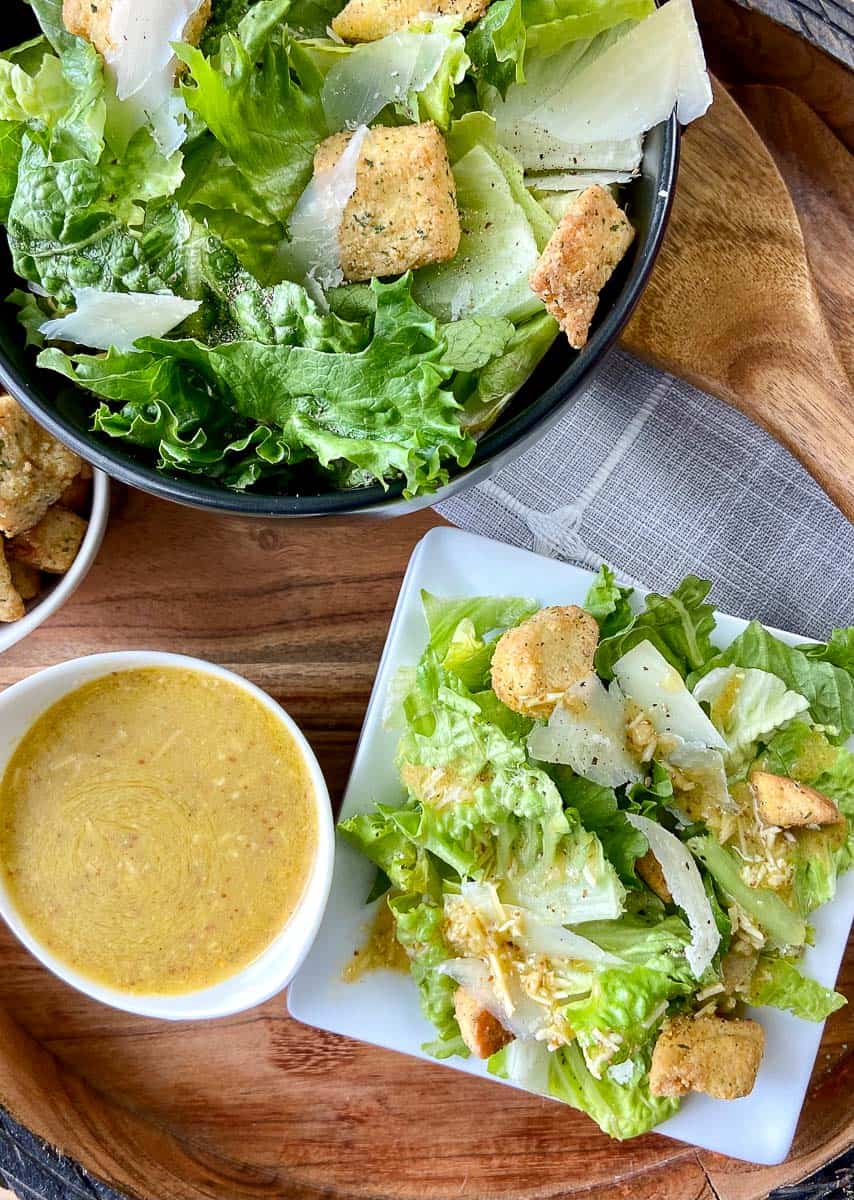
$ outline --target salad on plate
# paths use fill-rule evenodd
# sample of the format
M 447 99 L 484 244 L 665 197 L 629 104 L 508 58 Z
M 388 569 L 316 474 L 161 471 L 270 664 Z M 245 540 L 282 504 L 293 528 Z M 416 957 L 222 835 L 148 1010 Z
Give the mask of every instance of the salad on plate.
M 583 605 L 546 606 L 518 597 L 443 598 L 421 593 L 429 638 L 417 666 L 401 668 L 388 697 L 385 721 L 400 731 L 396 762 L 403 793 L 341 822 L 339 832 L 377 867 L 370 901 L 382 897 L 369 965 L 390 960 L 375 952 L 388 924 L 402 950 L 436 1037 L 423 1048 L 438 1058 L 473 1055 L 487 1060 L 490 1073 L 583 1110 L 615 1139 L 639 1135 L 671 1116 L 691 1090 L 727 1101 L 750 1094 L 761 1066 L 765 1033 L 751 1011 L 770 1005 L 808 1021 L 822 1021 L 846 1000 L 808 976 L 799 963 L 813 938 L 809 915 L 831 899 L 854 854 L 854 753 L 845 746 L 854 730 L 854 628 L 835 630 L 828 642 L 791 646 L 754 621 L 723 651 L 716 646 L 708 583 L 688 576 L 670 596 L 650 594 L 640 606 L 605 566 Z
M 9 297 L 40 364 L 79 386 L 75 405 L 92 428 L 166 471 L 204 475 L 225 487 L 289 493 L 401 482 L 406 495 L 432 492 L 473 457 L 477 438 L 492 425 L 563 329 L 571 348 L 584 347 L 602 289 L 633 242 L 630 184 L 641 166 L 644 134 L 674 112 L 683 124 L 705 112 L 712 94 L 689 0 L 523 0 L 97 0 L 29 0 L 42 33 L 0 55 L 0 213 L 19 286 Z

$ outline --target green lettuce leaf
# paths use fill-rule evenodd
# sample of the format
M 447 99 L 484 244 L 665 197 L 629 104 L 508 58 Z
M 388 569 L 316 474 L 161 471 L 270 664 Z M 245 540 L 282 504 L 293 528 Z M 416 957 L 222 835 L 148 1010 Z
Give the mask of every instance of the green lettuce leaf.
M 762 955 L 751 982 L 750 1003 L 756 1006 L 771 1006 L 786 1010 L 803 1019 L 817 1022 L 825 1019 L 847 1003 L 845 997 L 805 976 L 787 959 L 770 955 Z
M 619 807 L 615 791 L 574 774 L 569 767 L 553 764 L 545 768 L 557 785 L 565 804 L 576 811 L 584 828 L 597 835 L 610 862 L 616 870 L 622 882 L 630 888 L 638 885 L 634 866 L 636 859 L 645 853 L 647 846 L 643 835 L 630 824 Z
M 723 651 L 708 656 L 705 662 L 690 664 L 698 679 L 715 668 L 733 665 L 746 668 L 758 668 L 778 676 L 791 691 L 801 694 L 809 701 L 811 717 L 816 724 L 823 726 L 833 741 L 844 741 L 854 730 L 854 676 L 846 669 L 829 660 L 790 646 L 779 640 L 755 620 Z
M 828 643 L 806 643 L 798 647 L 807 657 L 831 663 L 854 675 L 854 627 L 834 628 Z
M 787 689 L 785 684 L 778 676 L 756 668 L 730 666 L 713 669 L 700 679 L 692 691 L 696 699 L 708 705 L 712 722 L 724 737 L 728 745 L 727 764 L 730 775 L 755 756 L 757 743 L 766 740 L 776 730 L 804 712 L 810 706 L 805 697 Z
M 697 985 L 685 955 L 685 949 L 691 942 L 691 931 L 683 919 L 675 914 L 664 917 L 654 910 L 650 912 L 625 913 L 618 920 L 587 922 L 576 926 L 575 931 L 630 964 L 645 967 L 689 988 Z
M 452 372 L 442 364 L 444 345 L 437 323 L 411 299 L 409 275 L 391 284 L 372 283 L 377 302 L 372 338 L 362 350 L 338 353 L 285 343 L 270 345 L 243 339 L 208 346 L 194 339 L 141 339 L 139 349 L 148 356 L 141 363 L 137 356 L 62 355 L 58 350 L 44 353 L 40 362 L 68 375 L 107 400 L 118 398 L 115 375 L 164 372 L 160 360 L 168 357 L 190 377 L 201 380 L 233 425 L 251 430 L 252 444 L 216 441 L 210 448 L 215 461 L 265 447 L 267 463 L 288 465 L 314 456 L 324 468 L 343 460 L 381 482 L 399 475 L 405 479 L 406 495 L 432 491 L 448 479 L 447 461 L 467 465 L 475 446 L 460 430 L 458 408 L 451 392 L 443 386 Z M 201 460 L 171 462 L 171 445 L 160 442 L 161 462 L 186 469 L 199 468 Z M 137 427 L 126 419 L 114 435 L 137 441 Z M 209 445 L 210 432 L 201 420 L 192 437 Z M 175 414 L 167 397 L 163 397 L 161 415 Z M 229 486 L 247 486 L 242 473 Z M 103 418 L 98 427 L 112 432 Z M 299 292 L 306 310 L 311 302 Z M 146 414 L 135 412 L 124 415 L 135 418 Z
M 436 1041 L 426 1044 L 423 1049 L 439 1059 L 456 1055 L 467 1058 L 469 1052 L 460 1035 L 454 1011 L 454 994 L 458 985 L 449 977 L 439 972 L 437 967 L 454 956 L 443 937 L 443 908 L 411 894 L 389 900 L 389 905 L 394 915 L 396 937 L 410 957 L 410 971 L 419 989 L 422 1010 L 425 1016 L 437 1029 L 439 1036 Z
M 344 838 L 382 870 L 392 885 L 400 891 L 430 895 L 438 900 L 441 895 L 441 880 L 428 853 L 414 844 L 403 832 L 400 822 L 396 821 L 394 815 L 398 811 L 379 805 L 370 812 L 358 814 L 338 824 L 338 830 Z
M 484 639 L 488 634 L 514 627 L 535 613 L 540 607 L 537 601 L 530 598 L 516 597 L 471 597 L 451 598 L 439 597 L 422 589 L 421 599 L 428 630 L 428 648 L 440 659 L 447 655 L 454 635 L 462 621 L 471 621 L 476 639 Z
M 584 604 L 585 609 L 593 615 L 599 625 L 601 639 L 609 638 L 626 629 L 632 622 L 634 615 L 630 602 L 634 589 L 617 584 L 614 573 L 607 564 L 603 564 L 596 578 L 589 588 Z
M 710 835 L 693 837 L 688 840 L 688 847 L 705 866 L 721 890 L 730 900 L 735 901 L 777 946 L 801 946 L 806 942 L 807 930 L 803 920 L 774 892 L 766 888 L 749 887 L 743 879 L 735 855 L 722 846 Z
M 511 83 L 524 83 L 524 59 L 527 37 L 526 25 L 523 15 L 523 0 L 494 0 L 484 15 L 473 28 L 467 39 L 466 48 L 477 79 L 497 89 L 503 97 Z
M 679 1100 L 653 1097 L 649 1092 L 647 1062 L 641 1061 L 634 1077 L 625 1084 L 619 1084 L 606 1075 L 601 1079 L 596 1079 L 588 1068 L 580 1047 L 575 1043 L 561 1048 L 549 1057 L 549 1091 L 550 1095 L 590 1115 L 603 1131 L 612 1137 L 621 1140 L 637 1136 L 650 1130 L 674 1113 L 679 1107 Z
M 189 69 L 191 81 L 182 89 L 188 107 L 202 119 L 275 220 L 284 221 L 312 176 L 314 151 L 329 132 L 320 97 L 322 80 L 306 54 L 289 38 L 285 29 L 277 27 L 288 10 L 289 0 L 272 0 L 263 21 L 258 4 L 240 24 L 238 34 L 224 34 L 217 54 L 209 58 L 200 50 L 184 44 L 176 52 Z
M 501 353 L 472 375 L 458 375 L 455 380 L 455 393 L 463 406 L 462 426 L 473 436 L 478 437 L 492 426 L 534 370 L 553 343 L 559 331 L 557 323 L 548 313 L 540 313 L 517 326 Z
M 626 626 L 612 635 L 601 640 L 596 655 L 596 671 L 605 679 L 613 678 L 613 666 L 624 654 L 642 641 L 649 641 L 683 676 L 704 666 L 716 652 L 710 637 L 715 628 L 714 609 L 705 601 L 712 584 L 689 575 L 668 597 L 650 593 L 646 598 L 645 608 Z

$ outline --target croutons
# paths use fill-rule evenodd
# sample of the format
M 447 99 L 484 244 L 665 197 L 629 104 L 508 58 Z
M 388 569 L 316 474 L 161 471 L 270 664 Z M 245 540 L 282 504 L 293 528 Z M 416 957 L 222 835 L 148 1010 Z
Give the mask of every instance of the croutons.
M 91 471 L 87 477 L 82 471 L 63 491 L 58 500 L 61 506 L 81 515 L 89 511 L 92 490 Z
M 757 1022 L 750 1020 L 730 1020 L 712 1016 L 698 1017 L 678 1016 L 664 1026 L 654 1049 L 650 1072 L 650 1093 L 662 1097 L 681 1097 L 691 1090 L 705 1093 L 717 1099 L 730 1100 L 745 1096 L 752 1091 L 764 1049 L 764 1031 Z
M 10 566 L 5 553 L 2 539 L 0 539 L 0 622 L 6 623 L 15 621 L 21 618 L 25 612 L 24 602 L 13 581 Z
M 547 718 L 567 688 L 592 674 L 599 633 L 597 622 L 588 612 L 576 606 L 555 606 L 542 609 L 520 625 L 504 633 L 496 645 L 492 665 L 492 686 L 499 699 L 512 710 L 531 717 Z
M 63 0 L 63 22 L 67 32 L 86 39 L 103 55 L 116 48 L 110 34 L 113 0 Z M 203 0 L 198 9 L 188 19 L 183 32 L 183 41 L 193 45 L 197 44 L 211 16 L 211 0 Z
M 9 396 L 0 394 L 0 531 L 10 537 L 29 529 L 39 521 L 80 471 L 82 464 L 80 458 L 45 431 Z
M 371 128 L 363 143 L 358 160 L 355 191 L 347 203 L 339 230 L 342 271 L 348 281 L 365 281 L 377 276 L 395 275 L 431 263 L 451 259 L 459 247 L 460 229 L 454 182 L 443 137 L 433 122 L 411 126 Z M 317 173 L 335 166 L 352 135 L 341 132 L 323 141 L 315 154 L 314 167 Z
M 41 578 L 39 570 L 16 560 L 10 560 L 9 567 L 12 583 L 24 602 L 33 599 L 41 592 Z
M 458 987 L 454 995 L 455 1013 L 463 1040 L 471 1052 L 477 1057 L 484 1059 L 488 1058 L 513 1040 L 513 1035 L 509 1033 L 493 1015 L 481 1006 L 475 998 L 463 987 Z
M 397 30 L 404 29 L 413 21 L 423 16 L 455 14 L 463 17 L 466 23 L 477 20 L 487 9 L 490 0 L 349 0 L 346 6 L 332 21 L 332 27 L 335 33 L 344 40 L 354 42 L 367 42 L 377 40 Z
M 672 895 L 666 881 L 661 865 L 650 849 L 645 854 L 636 860 L 635 867 L 637 874 L 647 885 L 654 894 L 666 904 L 672 903 Z
M 814 789 L 789 778 L 779 776 L 763 771 L 754 771 L 749 778 L 760 818 L 766 825 L 784 828 L 837 824 L 843 819 L 839 809 L 831 799 Z
M 532 290 L 542 298 L 548 311 L 557 319 L 571 346 L 578 350 L 586 344 L 589 328 L 597 307 L 600 292 L 634 239 L 634 229 L 609 192 L 597 184 L 586 189 L 563 217 L 546 246 L 529 280 Z
M 87 522 L 76 514 L 54 505 L 36 526 L 10 540 L 8 547 L 9 555 L 24 564 L 52 574 L 63 574 L 69 569 L 75 559 L 87 527 Z

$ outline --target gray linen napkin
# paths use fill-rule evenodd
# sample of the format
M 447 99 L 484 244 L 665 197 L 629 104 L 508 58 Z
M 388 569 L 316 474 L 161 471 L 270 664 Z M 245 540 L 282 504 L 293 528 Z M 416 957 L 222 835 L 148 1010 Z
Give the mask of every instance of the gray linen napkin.
M 541 442 L 489 480 L 440 504 L 437 510 L 452 523 L 475 532 L 595 569 L 606 560 L 625 581 L 666 592 L 689 572 L 714 580 L 712 599 L 719 609 L 807 635 L 825 637 L 833 625 L 854 624 L 854 529 L 795 459 L 746 417 L 717 400 L 618 351 L 611 356 L 588 391 Z

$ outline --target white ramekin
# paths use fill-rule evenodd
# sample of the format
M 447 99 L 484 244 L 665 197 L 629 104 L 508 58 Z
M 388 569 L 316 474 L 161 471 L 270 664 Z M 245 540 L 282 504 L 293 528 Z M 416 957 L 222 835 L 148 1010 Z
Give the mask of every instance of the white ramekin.
M 56 582 L 31 605 L 23 617 L 16 621 L 0 625 L 0 654 L 27 636 L 57 611 L 74 592 L 87 574 L 95 560 L 102 542 L 109 515 L 110 488 L 109 479 L 104 473 L 96 469 L 93 474 L 92 500 L 88 526 L 79 550 L 70 568 L 64 575 L 56 577 Z
M 70 985 L 94 999 L 127 1012 L 170 1020 L 208 1019 L 239 1012 L 261 1003 L 286 987 L 307 953 L 321 923 L 331 884 L 334 858 L 334 826 L 327 787 L 314 753 L 292 718 L 267 694 L 238 675 L 216 665 L 187 656 L 153 651 L 125 651 L 81 657 L 42 670 L 0 693 L 0 779 L 20 739 L 45 710 L 77 687 L 113 672 L 144 667 L 176 667 L 190 669 L 230 681 L 256 697 L 294 739 L 303 756 L 313 784 L 318 822 L 317 854 L 300 904 L 278 936 L 259 957 L 232 977 L 213 986 L 180 995 L 130 993 L 93 982 L 59 960 L 32 935 L 15 908 L 0 876 L 0 914 L 15 935 L 47 968 Z

